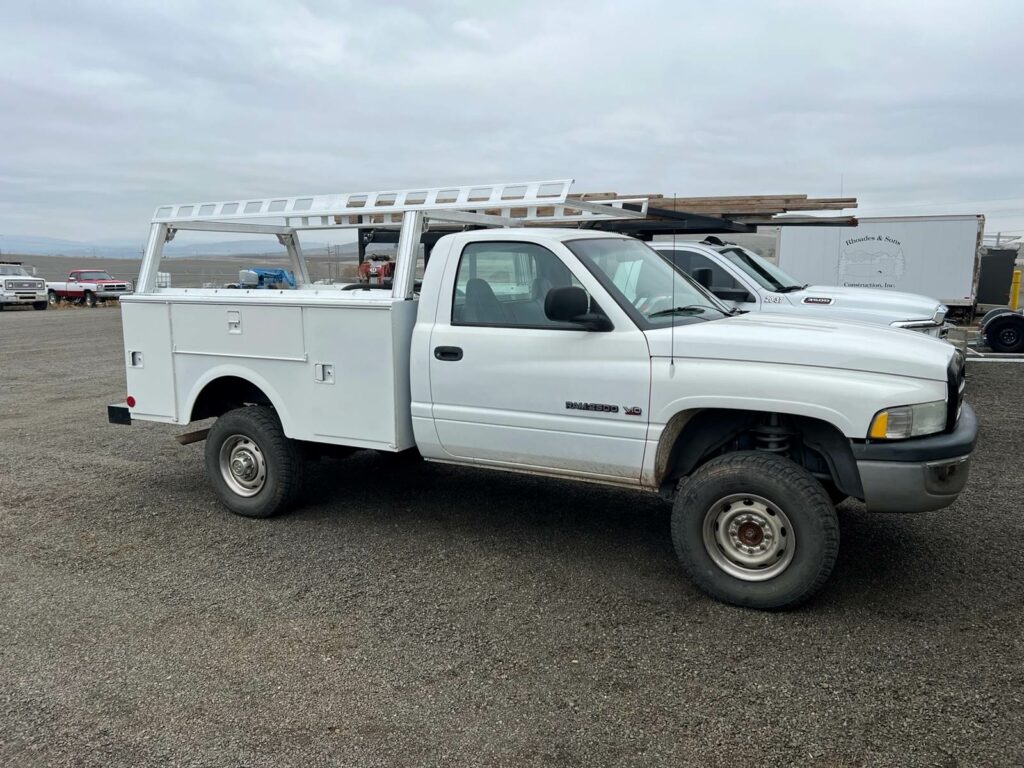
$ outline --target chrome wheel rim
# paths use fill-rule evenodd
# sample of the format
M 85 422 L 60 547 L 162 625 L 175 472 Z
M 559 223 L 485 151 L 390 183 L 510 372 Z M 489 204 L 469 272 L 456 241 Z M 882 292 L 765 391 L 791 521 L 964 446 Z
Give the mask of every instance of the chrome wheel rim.
M 703 543 L 706 551 L 717 566 L 730 575 L 745 581 L 764 581 L 780 575 L 792 562 L 796 546 L 796 534 L 787 516 L 778 505 L 761 496 L 741 493 L 727 496 L 714 503 L 706 512 L 703 525 Z
M 261 491 L 266 482 L 267 468 L 265 457 L 257 443 L 243 435 L 232 435 L 223 442 L 220 450 L 219 461 L 220 471 L 225 482 L 232 491 L 241 497 L 253 497 Z

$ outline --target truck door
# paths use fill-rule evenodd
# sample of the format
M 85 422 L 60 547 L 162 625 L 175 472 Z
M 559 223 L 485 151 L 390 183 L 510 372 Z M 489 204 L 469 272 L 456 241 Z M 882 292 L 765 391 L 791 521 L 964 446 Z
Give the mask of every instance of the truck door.
M 602 289 L 594 279 L 568 252 L 564 259 L 537 243 L 485 241 L 468 243 L 446 268 L 442 296 L 431 337 L 430 381 L 433 416 L 441 447 L 453 457 L 501 465 L 543 469 L 639 482 L 646 438 L 650 384 L 650 356 L 645 336 L 626 317 L 612 331 L 586 331 L 575 325 L 548 321 L 543 306 L 550 289 L 575 285 L 589 290 L 592 311 L 600 309 L 593 297 Z

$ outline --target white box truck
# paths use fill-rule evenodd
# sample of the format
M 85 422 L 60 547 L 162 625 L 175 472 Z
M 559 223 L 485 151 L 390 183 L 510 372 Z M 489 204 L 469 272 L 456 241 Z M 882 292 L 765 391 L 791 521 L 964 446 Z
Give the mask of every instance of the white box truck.
M 984 230 L 984 215 L 951 215 L 940 216 L 861 218 L 857 227 L 779 227 L 776 253 L 779 266 L 802 283 L 879 289 L 924 295 L 938 300 L 959 316 L 973 312 L 977 287 L 979 256 Z
M 247 517 L 269 517 L 297 502 L 307 449 L 324 446 L 397 452 L 416 449 L 426 460 L 618 486 L 660 494 L 673 504 L 672 539 L 682 564 L 697 584 L 718 599 L 751 607 L 778 608 L 802 602 L 822 586 L 834 566 L 840 539 L 834 501 L 852 495 L 877 512 L 935 511 L 954 502 L 965 485 L 978 424 L 964 394 L 964 358 L 953 346 L 924 335 L 886 327 L 732 310 L 637 239 L 593 229 L 523 226 L 537 223 L 585 224 L 596 219 L 646 215 L 647 200 L 584 202 L 567 198 L 571 180 L 388 192 L 202 202 L 160 207 L 154 218 L 136 293 L 121 299 L 128 396 L 108 411 L 111 422 L 154 421 L 178 426 L 216 417 L 212 428 L 194 431 L 181 442 L 204 440 L 210 486 L 229 509 Z M 181 230 L 259 233 L 278 238 L 287 247 L 297 285 L 273 289 L 159 288 L 156 282 L 163 244 Z M 392 284 L 318 285 L 311 282 L 298 238 L 302 231 L 367 225 L 401 227 Z M 427 222 L 475 227 L 444 236 L 434 245 L 421 282 L 415 280 L 417 250 Z M 366 408 L 366 392 L 376 392 L 376 407 Z

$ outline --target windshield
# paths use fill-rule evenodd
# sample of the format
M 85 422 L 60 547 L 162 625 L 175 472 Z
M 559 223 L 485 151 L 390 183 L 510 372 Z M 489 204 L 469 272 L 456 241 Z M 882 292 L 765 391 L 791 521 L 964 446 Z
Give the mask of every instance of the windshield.
M 31 276 L 22 266 L 16 265 L 0 265 L 0 276 Z
M 109 280 L 114 279 L 105 271 L 83 271 L 78 274 L 79 280 Z
M 621 306 L 630 308 L 647 323 L 658 326 L 671 324 L 676 319 L 687 316 L 701 320 L 721 319 L 730 311 L 716 299 L 685 275 L 677 271 L 653 250 L 640 241 L 622 238 L 575 239 L 565 244 L 595 275 Z
M 722 256 L 741 269 L 764 288 L 773 292 L 790 291 L 805 287 L 778 267 L 752 252 L 734 247 L 720 250 Z

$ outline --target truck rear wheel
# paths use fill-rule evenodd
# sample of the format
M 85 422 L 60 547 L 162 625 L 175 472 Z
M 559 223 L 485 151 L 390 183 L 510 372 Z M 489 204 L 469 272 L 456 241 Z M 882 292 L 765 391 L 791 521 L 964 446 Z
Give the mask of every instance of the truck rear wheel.
M 839 529 L 836 512 L 824 488 L 807 470 L 788 459 L 767 452 L 748 451 L 724 455 L 706 463 L 681 483 L 673 508 L 671 529 L 674 547 L 683 566 L 697 586 L 719 600 L 736 605 L 762 609 L 778 609 L 795 606 L 813 596 L 830 576 L 838 553 Z
M 61 299 L 54 290 L 50 290 L 48 293 L 48 303 L 55 306 L 60 303 Z
M 235 409 L 218 418 L 208 434 L 205 449 L 205 460 L 208 477 L 221 501 L 232 511 L 245 517 L 266 518 L 283 512 L 293 503 L 299 493 L 303 466 L 300 445 L 285 436 L 278 417 L 272 408 L 264 406 L 252 406 Z

